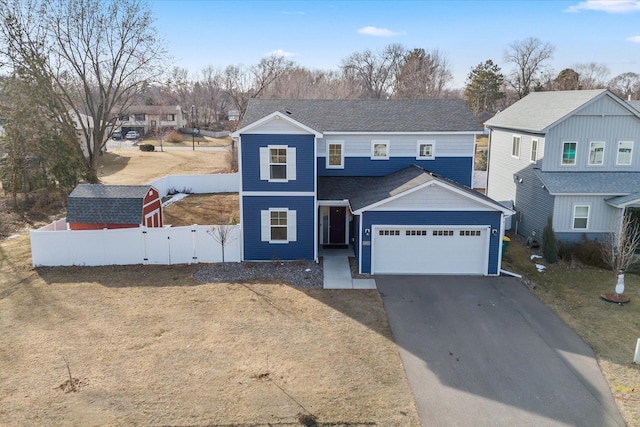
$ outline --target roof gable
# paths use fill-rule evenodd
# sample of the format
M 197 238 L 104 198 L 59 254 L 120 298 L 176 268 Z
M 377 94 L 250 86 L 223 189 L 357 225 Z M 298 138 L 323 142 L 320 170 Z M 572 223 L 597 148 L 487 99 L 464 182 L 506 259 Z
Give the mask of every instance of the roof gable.
M 292 118 L 286 113 L 275 111 L 270 114 L 265 116 L 260 119 L 241 128 L 232 134 L 232 136 L 236 137 L 242 134 L 298 134 L 303 133 L 308 134 L 312 134 L 317 137 L 322 137 L 322 134 L 304 124 L 299 122 Z

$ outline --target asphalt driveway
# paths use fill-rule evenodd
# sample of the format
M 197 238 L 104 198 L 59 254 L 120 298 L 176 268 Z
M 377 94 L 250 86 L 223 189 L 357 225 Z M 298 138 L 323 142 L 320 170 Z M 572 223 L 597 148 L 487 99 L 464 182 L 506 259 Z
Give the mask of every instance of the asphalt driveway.
M 423 426 L 489 425 L 502 426 L 558 426 L 563 425 L 596 426 L 624 426 L 608 386 L 597 365 L 593 351 L 550 310 L 516 279 L 503 277 L 416 276 L 376 276 L 377 287 L 381 293 L 392 331 L 400 352 Z

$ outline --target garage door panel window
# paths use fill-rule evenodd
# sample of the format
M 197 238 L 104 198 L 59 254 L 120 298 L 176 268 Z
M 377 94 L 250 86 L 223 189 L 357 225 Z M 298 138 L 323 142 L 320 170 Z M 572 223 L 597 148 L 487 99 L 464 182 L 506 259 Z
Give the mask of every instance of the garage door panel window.
M 469 237 L 477 237 L 482 235 L 482 234 L 481 230 L 460 230 L 460 236 Z
M 452 230 L 433 230 L 432 233 L 433 236 L 454 236 L 454 231 Z
M 405 235 L 408 236 L 427 236 L 427 230 L 405 230 Z
M 381 229 L 380 231 L 379 229 L 379 235 L 384 236 L 399 236 L 400 234 L 400 230 Z

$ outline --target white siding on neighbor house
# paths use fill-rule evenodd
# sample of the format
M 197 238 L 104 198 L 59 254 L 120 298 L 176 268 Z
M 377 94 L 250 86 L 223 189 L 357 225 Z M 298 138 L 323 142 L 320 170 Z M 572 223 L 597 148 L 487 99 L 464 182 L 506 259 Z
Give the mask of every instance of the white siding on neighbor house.
M 545 137 L 541 136 L 534 136 L 517 132 L 498 130 L 492 130 L 490 135 L 487 189 L 486 195 L 491 198 L 498 201 L 516 200 L 516 185 L 514 177 L 526 169 L 540 166 L 545 156 Z M 512 157 L 512 144 L 514 136 L 520 136 L 520 154 L 519 158 Z M 537 139 L 537 163 L 530 162 L 531 154 L 532 139 Z
M 588 110 L 583 110 L 568 118 L 549 130 L 547 137 L 547 155 L 542 166 L 543 171 L 639 171 L 640 164 L 640 120 L 608 98 L 601 98 L 599 102 L 589 106 Z M 616 165 L 617 149 L 618 141 L 634 141 L 631 165 Z M 603 165 L 588 165 L 590 141 L 605 141 L 604 160 Z M 566 141 L 577 141 L 576 165 L 561 165 L 563 144 Z M 586 115 L 587 112 L 595 112 L 599 114 Z M 604 111 L 604 117 L 600 111 Z
M 585 233 L 604 232 L 608 232 L 612 230 L 621 211 L 607 204 L 604 199 L 611 196 L 564 196 L 560 195 L 555 197 L 555 203 L 553 216 L 554 232 L 561 232 Z M 576 230 L 572 228 L 573 214 L 575 205 L 589 205 L 589 211 L 588 228 Z
M 445 211 L 492 211 L 495 210 L 479 202 L 474 202 L 467 196 L 462 195 L 437 185 L 432 185 L 412 192 L 370 210 L 373 211 L 410 211 L 414 210 Z
M 248 131 L 242 132 L 248 134 L 307 134 L 310 133 L 286 120 L 274 118 L 263 123 L 259 126 Z
M 418 140 L 424 140 L 435 141 L 435 151 L 436 157 L 474 157 L 475 147 L 475 135 L 455 134 L 435 134 L 422 133 L 406 135 L 382 134 L 372 134 L 368 135 L 358 134 L 350 134 L 328 135 L 318 140 L 317 157 L 326 157 L 326 141 L 344 141 L 344 157 L 371 157 L 371 140 L 388 140 L 390 144 L 389 157 L 416 157 Z

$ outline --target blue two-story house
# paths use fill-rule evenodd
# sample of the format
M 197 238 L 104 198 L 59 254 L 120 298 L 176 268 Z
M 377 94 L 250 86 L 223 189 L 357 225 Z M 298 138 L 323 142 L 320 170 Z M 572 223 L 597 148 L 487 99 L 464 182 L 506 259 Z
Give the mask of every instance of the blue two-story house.
M 243 260 L 318 260 L 319 247 L 352 247 L 361 273 L 385 274 L 468 274 L 491 275 L 499 274 L 503 217 L 512 213 L 509 209 L 471 189 L 476 135 L 484 132 L 462 100 L 309 100 L 255 99 L 249 103 L 242 126 L 233 136 L 238 139 Z

